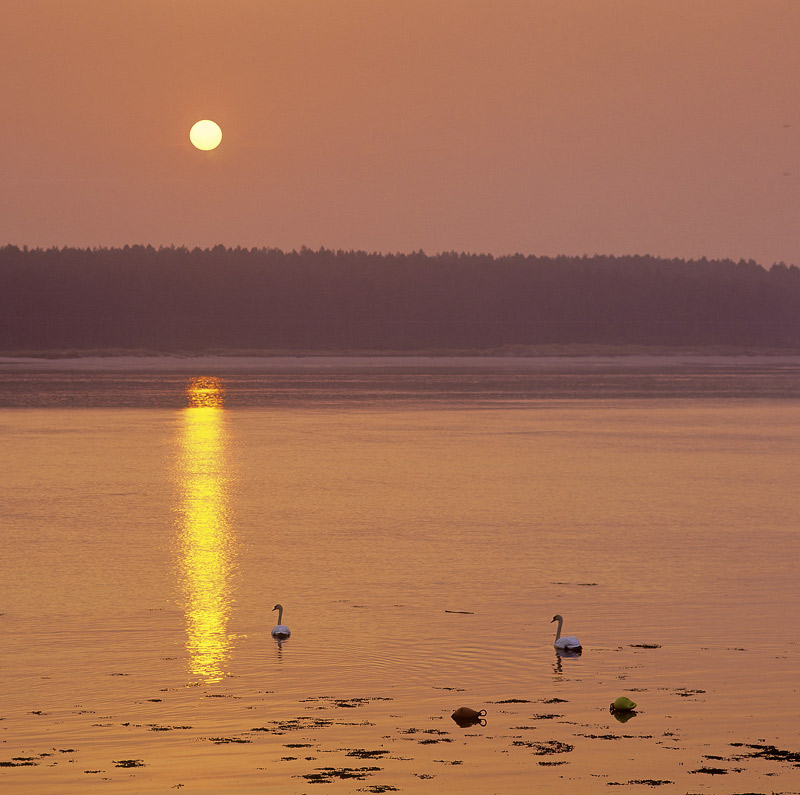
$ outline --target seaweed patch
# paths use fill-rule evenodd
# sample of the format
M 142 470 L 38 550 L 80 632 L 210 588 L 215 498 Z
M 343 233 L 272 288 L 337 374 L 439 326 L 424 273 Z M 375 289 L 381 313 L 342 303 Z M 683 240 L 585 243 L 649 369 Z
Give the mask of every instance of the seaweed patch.
M 706 691 L 701 689 L 676 688 L 673 692 L 677 695 L 684 697 L 691 697 L 700 694 L 706 693 Z
M 373 759 L 380 758 L 389 753 L 389 750 L 374 750 L 370 751 L 362 749 L 353 749 L 347 752 L 346 756 L 351 757 L 355 757 L 365 759 Z
M 298 776 L 305 779 L 311 783 L 331 783 L 333 779 L 349 779 L 364 780 L 370 775 L 375 772 L 379 772 L 383 768 L 375 767 L 347 768 L 341 768 L 326 767 L 317 769 L 318 772 Z
M 251 740 L 243 738 L 229 737 L 209 737 L 208 739 L 215 744 L 222 744 L 235 743 L 242 744 L 251 743 Z
M 734 759 L 755 758 L 761 758 L 773 761 L 783 761 L 792 763 L 793 766 L 800 767 L 800 752 L 792 752 L 779 749 L 775 746 L 769 745 L 734 743 L 729 744 L 734 747 L 743 747 L 755 750 L 753 753 L 748 753 L 736 755 Z
M 194 728 L 189 725 L 181 725 L 163 726 L 155 724 L 150 726 L 148 730 L 151 731 L 160 732 L 178 730 L 188 730 Z
M 609 786 L 644 785 L 650 786 L 652 787 L 673 784 L 674 782 L 667 780 L 642 779 L 640 780 L 630 780 L 627 782 L 607 782 L 608 787 Z
M 271 721 L 271 726 L 254 727 L 249 730 L 253 732 L 267 732 L 277 734 L 283 734 L 289 731 L 303 731 L 317 728 L 321 728 L 333 725 L 333 721 L 329 719 L 315 718 L 303 716 L 298 718 L 286 720 L 275 720 Z
M 517 740 L 511 744 L 515 746 L 521 746 L 531 748 L 534 754 L 539 755 L 546 755 L 563 753 L 567 753 L 575 750 L 573 745 L 556 740 L 540 741 L 542 742 Z

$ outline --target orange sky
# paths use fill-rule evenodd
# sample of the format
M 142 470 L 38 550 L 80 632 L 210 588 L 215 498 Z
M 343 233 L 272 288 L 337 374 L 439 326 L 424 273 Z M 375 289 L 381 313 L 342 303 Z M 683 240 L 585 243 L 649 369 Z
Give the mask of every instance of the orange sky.
M 661 256 L 753 258 L 766 265 L 779 260 L 800 265 L 800 2 L 795 0 L 7 0 L 0 25 L 0 244 L 110 246 L 128 243 L 353 248 L 382 251 L 443 250 L 541 254 L 648 253 Z M 198 152 L 188 141 L 189 127 L 202 117 L 218 121 L 224 141 L 213 153 Z

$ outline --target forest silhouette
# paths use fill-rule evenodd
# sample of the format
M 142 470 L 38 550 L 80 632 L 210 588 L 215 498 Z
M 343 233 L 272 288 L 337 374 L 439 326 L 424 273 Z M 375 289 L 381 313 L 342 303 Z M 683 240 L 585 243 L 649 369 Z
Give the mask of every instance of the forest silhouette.
M 30 249 L 10 245 L 0 248 L 0 350 L 6 353 L 55 351 L 242 352 L 512 352 L 557 345 L 589 346 L 714 347 L 793 349 L 800 347 L 800 268 L 779 263 L 766 270 L 754 261 L 661 259 L 650 256 L 497 256 L 451 252 L 429 255 L 422 252 L 388 254 L 308 248 L 286 252 L 276 249 L 153 247 Z

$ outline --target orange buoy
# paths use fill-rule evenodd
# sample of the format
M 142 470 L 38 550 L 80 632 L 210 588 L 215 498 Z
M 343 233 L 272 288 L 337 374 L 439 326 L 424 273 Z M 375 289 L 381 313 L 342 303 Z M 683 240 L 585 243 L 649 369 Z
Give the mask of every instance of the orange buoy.
M 462 728 L 471 726 L 477 724 L 484 726 L 487 722 L 482 718 L 487 714 L 485 709 L 478 711 L 468 707 L 460 707 L 452 713 L 451 718 Z

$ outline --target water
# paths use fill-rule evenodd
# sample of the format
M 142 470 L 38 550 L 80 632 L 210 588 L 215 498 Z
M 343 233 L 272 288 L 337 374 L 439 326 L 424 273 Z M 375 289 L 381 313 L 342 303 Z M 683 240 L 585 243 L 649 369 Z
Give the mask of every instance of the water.
M 778 362 L 628 362 L 496 363 L 302 362 L 261 372 L 212 361 L 105 370 L 6 368 L 1 389 L 3 555 L 0 564 L 3 700 L 0 721 L 0 787 L 11 792 L 309 792 L 318 788 L 340 792 L 610 792 L 615 786 L 669 792 L 799 792 L 797 769 L 798 562 L 800 367 Z M 585 646 L 579 659 L 559 659 L 552 647 L 555 612 Z M 459 728 L 448 716 L 461 705 L 487 710 L 486 726 Z M 637 715 L 623 724 L 607 708 L 618 694 L 638 701 Z M 279 644 L 269 636 L 281 601 L 293 637 Z

